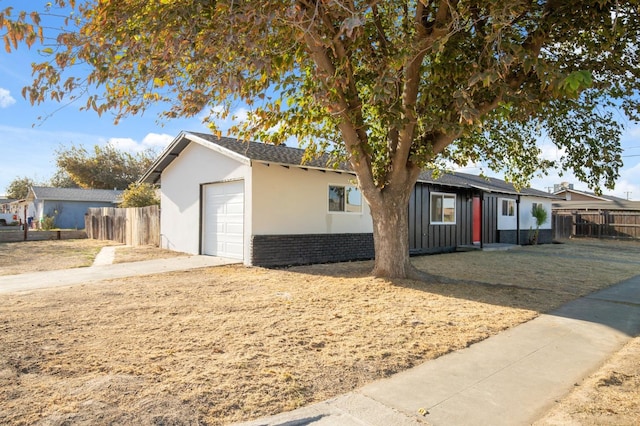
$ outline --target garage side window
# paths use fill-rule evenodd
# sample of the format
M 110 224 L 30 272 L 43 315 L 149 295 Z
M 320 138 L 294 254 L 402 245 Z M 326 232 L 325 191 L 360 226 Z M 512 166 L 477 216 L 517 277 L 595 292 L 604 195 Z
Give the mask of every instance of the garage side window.
M 337 212 L 358 213 L 362 213 L 362 198 L 360 190 L 356 187 L 347 185 L 343 186 L 339 185 L 330 185 L 328 192 L 328 208 L 329 212 Z
M 456 194 L 436 193 L 431 193 L 430 198 L 431 207 L 430 210 L 430 216 L 431 224 L 456 224 Z

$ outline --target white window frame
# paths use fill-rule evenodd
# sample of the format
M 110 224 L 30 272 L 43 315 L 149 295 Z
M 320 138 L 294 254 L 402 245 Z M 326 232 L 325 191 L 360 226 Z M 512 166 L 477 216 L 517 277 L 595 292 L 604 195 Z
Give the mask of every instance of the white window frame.
M 506 217 L 514 217 L 516 214 L 516 200 L 507 198 L 502 198 L 501 201 L 501 216 Z M 507 212 L 505 212 L 505 202 L 507 207 Z
M 362 204 L 363 204 L 362 192 L 358 187 L 354 185 L 344 184 L 328 184 L 327 191 L 327 212 L 331 214 L 362 214 L 363 208 Z M 332 210 L 329 195 L 332 188 L 344 188 L 344 197 L 343 210 Z M 360 208 L 356 211 L 352 211 L 348 210 L 349 203 L 348 202 L 348 194 L 349 190 L 354 190 L 358 192 L 360 196 L 360 205 L 352 204 L 352 206 L 356 206 Z
M 430 205 L 429 206 L 429 214 L 430 224 L 435 225 L 455 225 L 457 222 L 457 194 L 453 193 L 431 192 L 429 198 Z M 453 199 L 453 221 L 444 221 L 445 217 L 444 200 L 446 198 Z M 443 207 L 441 210 L 441 215 L 440 220 L 434 220 L 433 213 L 434 213 L 433 209 L 434 197 L 439 198 L 443 201 Z

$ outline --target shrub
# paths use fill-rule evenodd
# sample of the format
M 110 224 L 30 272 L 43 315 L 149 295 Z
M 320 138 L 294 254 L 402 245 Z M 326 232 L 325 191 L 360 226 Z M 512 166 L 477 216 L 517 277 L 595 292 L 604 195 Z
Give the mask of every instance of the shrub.
M 55 228 L 55 216 L 51 216 L 47 215 L 41 220 L 41 228 L 44 230 L 50 230 Z

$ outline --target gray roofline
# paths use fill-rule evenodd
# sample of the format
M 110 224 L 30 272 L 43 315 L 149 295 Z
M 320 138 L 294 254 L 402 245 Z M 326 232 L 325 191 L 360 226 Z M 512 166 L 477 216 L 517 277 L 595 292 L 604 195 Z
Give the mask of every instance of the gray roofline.
M 120 198 L 124 190 L 98 189 L 70 188 L 63 188 L 44 186 L 31 186 L 28 195 L 25 201 L 31 202 L 36 200 L 45 201 L 68 201 L 91 202 L 99 202 L 116 203 L 120 202 Z
M 184 137 L 200 145 L 222 154 L 227 156 L 246 165 L 250 165 L 252 160 L 248 157 L 240 154 L 231 150 L 214 143 L 212 143 L 203 138 L 191 133 L 187 132 Z
M 552 207 L 554 210 L 575 211 L 595 210 L 616 211 L 624 210 L 627 211 L 640 211 L 640 201 L 615 200 L 597 201 L 570 201 L 560 200 L 552 203 Z
M 604 196 L 599 196 L 593 193 L 590 193 L 586 191 L 575 190 L 575 189 L 564 188 L 558 191 L 554 191 L 553 194 L 555 195 L 562 192 L 569 192 L 578 194 L 588 196 L 595 199 L 607 202 L 614 201 L 612 198 L 608 198 L 608 196 L 602 195 Z
M 164 170 L 189 144 L 193 142 L 247 165 L 255 163 L 280 165 L 286 167 L 293 167 L 323 171 L 330 171 L 355 175 L 354 171 L 346 165 L 336 168 L 320 166 L 316 164 L 304 164 L 286 161 L 287 157 L 302 157 L 304 150 L 299 148 L 271 146 L 267 149 L 285 149 L 286 156 L 274 156 L 282 158 L 270 160 L 262 158 L 253 158 L 225 147 L 212 140 L 206 139 L 192 132 L 182 131 L 165 149 L 138 181 L 156 184 L 161 180 L 161 175 Z M 444 186 L 479 190 L 486 192 L 556 199 L 555 195 L 529 188 L 519 192 L 512 188 L 506 188 L 502 185 L 512 185 L 502 180 L 493 178 L 502 184 L 495 186 L 489 178 L 484 186 L 474 182 L 479 176 L 456 172 L 444 174 L 447 176 L 453 176 L 453 180 L 462 180 L 462 182 L 433 180 L 424 173 L 418 178 L 418 182 L 435 184 Z M 255 152 L 256 142 L 248 142 L 246 146 L 247 153 L 252 146 L 255 156 L 264 156 L 264 151 Z M 229 141 L 238 142 L 233 138 L 219 138 L 220 141 Z
M 353 171 L 343 168 L 322 167 L 311 164 L 299 164 L 292 162 L 259 159 L 250 157 L 224 147 L 212 141 L 207 140 L 191 132 L 182 131 L 165 149 L 144 174 L 139 178 L 138 182 L 144 182 L 155 184 L 160 181 L 161 174 L 168 165 L 188 146 L 188 142 L 193 142 L 238 161 L 246 165 L 251 165 L 252 163 L 273 164 L 288 167 L 292 166 L 307 169 L 354 174 Z M 304 151 L 303 149 L 284 146 L 283 148 L 296 151 L 301 157 Z M 273 146 L 274 150 L 279 147 Z M 259 143 L 257 142 L 246 142 L 249 143 Z

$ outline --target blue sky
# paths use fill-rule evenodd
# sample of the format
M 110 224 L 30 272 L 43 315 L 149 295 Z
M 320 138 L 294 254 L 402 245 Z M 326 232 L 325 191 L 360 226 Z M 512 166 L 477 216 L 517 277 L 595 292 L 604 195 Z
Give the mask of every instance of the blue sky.
M 32 107 L 21 95 L 22 88 L 31 82 L 31 63 L 43 61 L 36 48 L 29 50 L 21 45 L 18 50 L 9 54 L 0 49 L 0 194 L 4 193 L 6 188 L 14 178 L 25 176 L 39 180 L 48 180 L 55 171 L 55 149 L 81 145 L 89 148 L 110 143 L 121 149 L 134 152 L 152 147 L 159 152 L 182 130 L 208 132 L 199 118 L 173 120 L 162 123 L 157 122 L 157 111 L 148 111 L 144 115 L 130 117 L 115 125 L 108 113 L 100 117 L 92 111 L 79 111 L 79 105 L 73 104 L 65 106 L 52 101 Z M 614 191 L 604 192 L 621 197 L 640 200 L 640 125 L 627 127 L 623 135 L 622 143 L 625 164 Z M 531 186 L 544 191 L 555 183 L 566 181 L 575 184 L 575 188 L 587 190 L 586 185 L 580 183 L 570 173 L 560 177 L 558 171 L 551 171 L 549 176 L 534 178 Z M 544 156 L 552 160 L 561 155 L 550 141 L 540 140 L 539 144 Z M 13 5 L 18 9 L 27 5 L 33 7 L 47 2 L 34 1 L 26 2 L 0 0 L 0 9 Z M 460 171 L 477 174 L 480 168 L 469 167 Z M 237 110 L 234 115 L 243 117 L 243 110 Z M 492 176 L 501 177 L 491 172 Z

